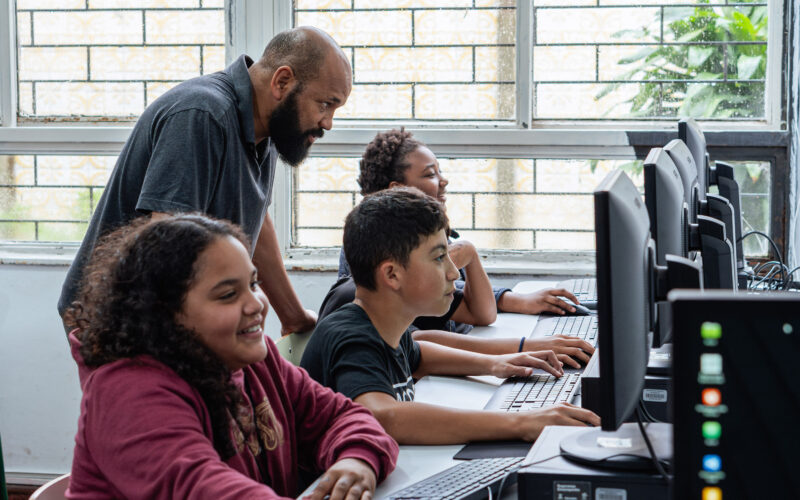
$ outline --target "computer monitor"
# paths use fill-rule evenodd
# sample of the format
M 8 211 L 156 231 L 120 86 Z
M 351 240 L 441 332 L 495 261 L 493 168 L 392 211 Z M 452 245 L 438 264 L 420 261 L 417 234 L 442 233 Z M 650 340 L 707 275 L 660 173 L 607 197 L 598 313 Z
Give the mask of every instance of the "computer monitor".
M 701 194 L 698 176 L 698 170 L 692 154 L 684 142 L 679 139 L 671 140 L 663 149 L 668 154 L 680 173 L 684 189 L 684 198 L 687 204 L 689 211 L 689 223 L 696 223 L 699 210 L 699 203 L 701 198 Z
M 800 411 L 800 387 L 797 383 L 796 365 L 800 355 L 800 295 L 787 293 L 735 293 L 728 291 L 695 292 L 678 291 L 670 293 L 675 328 L 680 334 L 673 339 L 674 485 L 673 499 L 800 498 L 800 482 L 797 477 L 798 449 L 800 430 L 796 417 Z
M 688 243 L 690 227 L 687 221 L 688 210 L 683 193 L 683 183 L 679 172 L 667 152 L 660 148 L 653 148 L 645 159 L 644 171 L 645 202 L 650 222 L 650 230 L 656 246 L 656 262 L 658 266 L 669 266 L 668 255 L 688 257 Z M 672 334 L 669 307 L 666 301 L 666 293 L 671 287 L 702 288 L 701 273 L 688 268 L 688 273 L 676 277 L 675 272 L 666 275 L 675 282 L 663 283 L 663 293 L 656 289 L 655 319 L 653 325 L 652 347 L 657 348 L 670 341 Z
M 698 181 L 701 197 L 706 196 L 712 185 L 716 185 L 719 191 L 719 195 L 728 200 L 733 209 L 733 225 L 728 230 L 734 241 L 737 263 L 737 269 L 742 270 L 746 267 L 743 251 L 742 232 L 741 200 L 738 182 L 735 180 L 733 167 L 729 164 L 721 162 L 717 162 L 712 166 L 707 153 L 707 143 L 703 131 L 693 118 L 684 118 L 679 121 L 678 128 L 678 135 L 680 140 L 684 141 L 690 151 L 696 164 Z
M 704 196 L 708 189 L 708 176 L 709 164 L 707 152 L 707 143 L 703 132 L 695 120 L 691 118 L 684 118 L 679 121 L 678 128 L 678 136 L 680 140 L 684 142 L 691 154 L 697 169 L 698 184 L 701 196 Z
M 642 393 L 649 354 L 649 342 L 648 333 L 651 329 L 653 296 L 652 269 L 655 257 L 654 243 L 650 237 L 649 217 L 638 189 L 623 171 L 617 170 L 607 175 L 594 192 L 596 247 L 596 273 L 598 297 L 598 348 L 586 368 L 582 378 L 583 392 L 590 388 L 584 384 L 595 384 L 591 391 L 603 396 L 595 399 L 597 405 L 592 408 L 601 418 L 603 430 L 593 429 L 573 434 L 561 441 L 560 446 L 563 455 L 573 461 L 599 466 L 649 469 L 652 465 L 638 429 L 625 428 L 623 437 L 601 431 L 617 431 L 637 407 Z M 614 438 L 626 443 L 625 449 L 603 446 Z M 666 452 L 662 449 L 658 449 L 659 456 Z
M 683 184 L 681 176 L 677 168 L 666 151 L 661 148 L 652 148 L 644 162 L 644 175 L 645 203 L 649 217 L 651 234 L 656 244 L 657 264 L 666 266 L 666 254 L 688 257 L 688 208 L 684 197 Z
M 737 269 L 744 270 L 747 266 L 744 257 L 742 235 L 742 224 L 741 201 L 740 187 L 734 176 L 734 169 L 732 165 L 721 162 L 715 162 L 715 166 L 712 170 L 713 183 L 717 185 L 720 196 L 728 200 L 733 209 L 733 214 L 734 230 L 736 237 L 736 245 Z

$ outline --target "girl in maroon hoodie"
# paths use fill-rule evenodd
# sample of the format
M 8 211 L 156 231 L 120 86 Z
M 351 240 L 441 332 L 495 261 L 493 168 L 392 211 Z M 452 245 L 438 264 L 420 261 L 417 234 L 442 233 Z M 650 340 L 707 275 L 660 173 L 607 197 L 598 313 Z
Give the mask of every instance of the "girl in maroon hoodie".
M 157 219 L 141 218 L 105 237 L 94 252 L 77 302 L 70 309 L 72 353 L 79 365 L 83 392 L 68 498 L 272 498 L 294 497 L 311 478 L 325 472 L 311 498 L 370 499 L 377 483 L 394 468 L 399 448 L 366 409 L 316 383 L 302 370 L 283 360 L 263 329 L 268 304 L 251 261 L 246 239 L 237 226 L 191 213 Z

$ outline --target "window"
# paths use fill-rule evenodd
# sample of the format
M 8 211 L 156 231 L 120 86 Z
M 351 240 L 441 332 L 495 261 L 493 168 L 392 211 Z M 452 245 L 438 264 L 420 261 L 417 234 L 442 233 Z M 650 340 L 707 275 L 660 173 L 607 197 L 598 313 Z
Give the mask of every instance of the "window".
M 165 1 L 74 0 L 68 1 L 18 0 L 16 4 L 18 121 L 132 121 L 157 97 L 174 85 L 186 79 L 224 68 L 224 22 L 222 1 L 173 0 Z
M 16 33 L 16 45 L 0 42 L 0 241 L 79 242 L 116 156 L 139 113 L 160 94 L 186 78 L 218 70 L 242 52 L 258 56 L 273 33 L 294 25 L 311 24 L 330 32 L 352 60 L 354 83 L 352 96 L 337 115 L 334 129 L 312 149 L 312 155 L 300 169 L 287 169 L 278 176 L 272 210 L 279 237 L 289 257 L 340 244 L 343 216 L 361 198 L 355 181 L 360 153 L 377 132 L 404 125 L 435 151 L 450 182 L 448 207 L 455 228 L 493 256 L 515 251 L 584 252 L 593 249 L 591 190 L 609 169 L 625 167 L 641 185 L 641 161 L 650 147 L 661 146 L 675 136 L 677 116 L 695 115 L 707 131 L 712 158 L 734 162 L 742 186 L 746 225 L 783 240 L 785 189 L 779 181 L 788 170 L 786 147 L 784 1 L 517 0 L 16 0 L 8 12 L 0 12 L 0 25 Z M 745 244 L 749 254 L 765 255 L 770 249 L 754 237 Z
M 768 31 L 770 12 L 780 17 L 781 5 L 763 2 L 657 2 L 646 0 L 538 0 L 534 2 L 494 0 L 422 0 L 408 2 L 295 0 L 294 23 L 317 25 L 334 35 L 351 59 L 355 84 L 349 101 L 338 115 L 336 133 L 346 127 L 365 127 L 370 131 L 340 146 L 356 158 L 319 154 L 295 173 L 291 241 L 296 247 L 320 247 L 340 245 L 342 218 L 358 200 L 358 156 L 375 132 L 403 124 L 416 129 L 439 158 L 449 182 L 448 210 L 454 227 L 482 248 L 500 250 L 591 250 L 594 244 L 591 191 L 608 170 L 623 165 L 641 185 L 641 159 L 650 147 L 664 145 L 671 137 L 666 131 L 637 145 L 630 134 L 602 135 L 610 127 L 677 131 L 677 116 L 695 116 L 711 130 L 723 122 L 725 128 L 745 130 L 775 126 L 782 100 L 780 92 L 766 92 L 780 82 L 780 58 L 768 61 L 769 44 L 781 45 Z M 753 229 L 770 231 L 770 161 L 750 163 L 736 162 L 743 190 L 746 223 Z M 561 144 L 534 140 L 545 126 L 559 129 Z M 764 256 L 769 249 L 754 239 L 746 244 L 749 252 Z M 523 147 L 506 148 L 509 129 L 514 129 Z

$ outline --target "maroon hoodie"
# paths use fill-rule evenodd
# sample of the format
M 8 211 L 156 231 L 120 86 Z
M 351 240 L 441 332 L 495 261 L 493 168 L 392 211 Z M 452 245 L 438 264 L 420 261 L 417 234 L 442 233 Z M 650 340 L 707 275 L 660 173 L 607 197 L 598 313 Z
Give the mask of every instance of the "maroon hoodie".
M 72 499 L 121 498 L 163 499 L 182 498 L 293 498 L 299 493 L 298 466 L 318 474 L 342 458 L 358 458 L 370 464 L 380 481 L 394 469 L 399 447 L 365 408 L 315 382 L 301 369 L 284 360 L 271 340 L 267 338 L 268 353 L 265 360 L 234 372 L 233 380 L 252 403 L 242 408 L 242 414 L 251 420 L 244 430 L 232 425 L 233 442 L 239 452 L 224 462 L 213 447 L 211 421 L 205 404 L 197 391 L 167 366 L 147 356 L 113 362 L 92 370 L 85 366 L 78 351 L 79 341 L 70 333 L 72 353 L 79 366 L 83 395 L 70 481 L 67 497 Z

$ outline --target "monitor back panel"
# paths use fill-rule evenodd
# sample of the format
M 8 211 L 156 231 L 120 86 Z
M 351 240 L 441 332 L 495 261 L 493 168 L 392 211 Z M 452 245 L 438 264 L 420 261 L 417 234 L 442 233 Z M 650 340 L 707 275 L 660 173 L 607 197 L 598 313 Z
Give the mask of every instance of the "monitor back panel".
M 675 499 L 800 498 L 800 378 L 796 368 L 800 362 L 800 294 L 779 293 L 767 294 L 749 294 L 724 291 L 700 292 L 679 291 L 669 294 L 673 312 L 673 378 Z

